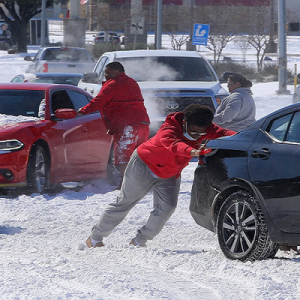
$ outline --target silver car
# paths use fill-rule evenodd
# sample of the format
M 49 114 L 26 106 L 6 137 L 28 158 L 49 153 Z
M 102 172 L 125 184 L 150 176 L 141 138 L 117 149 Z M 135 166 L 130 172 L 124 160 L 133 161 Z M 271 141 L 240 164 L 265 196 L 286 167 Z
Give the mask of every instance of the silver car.
M 27 82 L 46 83 L 67 84 L 77 86 L 80 79 L 82 78 L 83 74 L 79 73 L 24 73 L 26 74 L 21 74 L 17 75 L 11 79 L 11 82 Z

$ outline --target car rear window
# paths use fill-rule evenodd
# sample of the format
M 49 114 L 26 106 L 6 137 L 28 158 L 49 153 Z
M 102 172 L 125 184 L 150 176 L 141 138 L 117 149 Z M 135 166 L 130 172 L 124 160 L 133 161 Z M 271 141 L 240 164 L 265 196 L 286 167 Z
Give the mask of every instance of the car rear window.
M 119 58 L 115 60 L 123 64 L 127 75 L 133 78 L 137 81 L 209 81 L 217 81 L 216 77 L 207 63 L 202 57 L 174 57 L 162 56 L 160 57 L 135 57 Z
M 72 61 L 89 61 L 89 59 L 86 53 L 86 52 L 83 51 L 79 49 L 74 49 L 63 48 L 59 49 L 47 49 L 47 52 L 45 53 L 44 60 L 49 60 L 58 61 L 63 60 L 63 61 L 67 60 Z

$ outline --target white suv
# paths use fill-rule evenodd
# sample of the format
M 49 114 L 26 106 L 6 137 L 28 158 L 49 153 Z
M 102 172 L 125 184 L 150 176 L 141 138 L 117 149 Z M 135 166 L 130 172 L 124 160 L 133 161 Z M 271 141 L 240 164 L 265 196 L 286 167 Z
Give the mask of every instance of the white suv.
M 159 50 L 132 50 L 130 51 L 119 51 L 107 52 L 102 55 L 95 66 L 93 73 L 88 73 L 84 74 L 78 86 L 95 96 L 97 95 L 101 88 L 104 77 L 104 69 L 107 64 L 114 61 L 119 61 L 124 66 L 126 74 L 137 81 L 141 89 L 151 122 L 151 128 L 152 132 L 156 132 L 161 123 L 165 120 L 166 115 L 172 112 L 181 111 L 190 104 L 200 104 L 207 105 L 215 111 L 222 99 L 229 94 L 221 85 L 217 75 L 208 61 L 197 52 L 191 51 Z

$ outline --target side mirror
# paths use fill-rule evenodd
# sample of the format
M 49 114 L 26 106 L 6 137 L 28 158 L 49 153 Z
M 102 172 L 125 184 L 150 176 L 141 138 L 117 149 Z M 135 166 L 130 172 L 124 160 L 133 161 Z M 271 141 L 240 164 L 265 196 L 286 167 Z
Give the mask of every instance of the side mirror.
M 26 61 L 32 61 L 33 60 L 31 56 L 25 56 L 24 59 Z
M 55 112 L 55 117 L 59 119 L 71 119 L 76 117 L 77 113 L 75 109 L 63 108 L 65 109 L 57 109 Z
M 298 75 L 297 73 L 297 78 L 300 79 L 300 72 Z
M 82 78 L 82 82 L 92 83 L 97 84 L 99 83 L 99 78 L 97 73 L 93 72 L 91 73 L 84 73 Z

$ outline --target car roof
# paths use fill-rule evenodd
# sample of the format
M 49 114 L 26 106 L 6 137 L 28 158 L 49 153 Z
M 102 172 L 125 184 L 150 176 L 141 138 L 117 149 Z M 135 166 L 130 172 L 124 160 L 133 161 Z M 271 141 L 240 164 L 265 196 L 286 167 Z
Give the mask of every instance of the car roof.
M 67 77 L 65 76 L 70 77 L 81 77 L 84 75 L 81 73 L 27 73 L 23 75 L 27 76 L 26 75 L 26 74 L 30 74 L 34 75 L 38 77 Z
M 117 35 L 117 32 L 115 31 L 99 31 L 98 34 L 103 33 L 116 33 Z
M 23 83 L 19 83 L 9 82 L 7 83 L 0 83 L 0 90 L 3 89 L 8 89 L 27 90 L 48 90 L 52 88 L 52 87 L 56 89 L 61 88 L 66 88 L 66 86 L 69 90 L 71 88 L 76 89 L 82 91 L 86 93 L 86 92 L 81 89 L 80 89 L 75 86 L 63 84 L 42 83 L 33 83 L 29 82 L 25 84 Z
M 117 51 L 107 52 L 103 54 L 113 53 L 116 57 L 144 57 L 163 56 L 184 57 L 202 57 L 198 52 L 194 51 L 187 51 L 167 50 L 129 50 L 125 51 Z
M 56 47 L 52 46 L 53 47 L 49 46 L 51 47 L 43 47 L 43 49 L 44 49 L 59 50 L 57 49 L 62 50 L 69 50 L 73 49 L 80 50 L 86 50 L 86 49 L 81 47 L 77 47 L 61 46 Z

